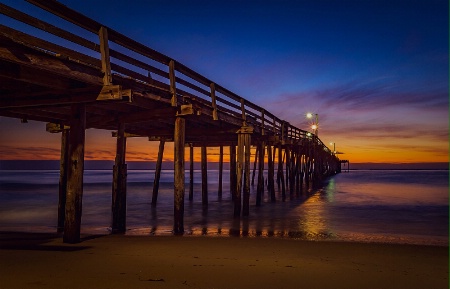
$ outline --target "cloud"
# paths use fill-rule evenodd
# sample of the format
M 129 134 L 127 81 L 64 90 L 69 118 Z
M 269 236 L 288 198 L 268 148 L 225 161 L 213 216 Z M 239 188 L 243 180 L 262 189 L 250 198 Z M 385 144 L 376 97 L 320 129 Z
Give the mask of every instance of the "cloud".
M 15 160 L 19 159 L 36 160 L 58 160 L 60 157 L 60 150 L 55 148 L 41 147 L 19 147 L 3 145 L 0 148 L 0 154 L 2 160 Z

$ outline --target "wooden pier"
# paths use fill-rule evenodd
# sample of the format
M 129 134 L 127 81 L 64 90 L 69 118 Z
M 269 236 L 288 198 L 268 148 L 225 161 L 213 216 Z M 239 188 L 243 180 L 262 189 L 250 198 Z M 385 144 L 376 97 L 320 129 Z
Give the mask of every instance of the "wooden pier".
M 207 169 L 207 147 L 218 147 L 220 151 L 219 162 L 219 196 L 222 192 L 223 153 L 229 148 L 230 158 L 230 184 L 235 218 L 249 215 L 250 183 L 255 181 L 255 175 L 251 176 L 251 147 L 256 148 L 257 152 L 254 164 L 257 186 L 256 206 L 261 204 L 261 198 L 266 188 L 272 202 L 276 202 L 275 185 L 281 189 L 283 201 L 288 193 L 299 192 L 303 186 L 340 172 L 342 162 L 317 137 L 278 118 L 263 108 L 247 100 L 171 58 L 137 42 L 53 0 L 27 0 L 31 3 L 83 29 L 86 34 L 94 35 L 98 42 L 65 30 L 0 3 L 0 13 L 28 25 L 62 39 L 66 46 L 0 24 L 0 116 L 47 122 L 47 131 L 61 134 L 60 186 L 58 214 L 58 231 L 63 232 L 64 243 L 79 243 L 82 206 L 85 129 L 112 130 L 117 139 L 116 156 L 113 171 L 112 202 L 112 233 L 123 233 L 126 229 L 126 184 L 127 180 L 126 141 L 128 137 L 145 137 L 160 142 L 151 205 L 157 205 L 160 170 L 165 143 L 174 142 L 174 234 L 184 233 L 185 175 L 185 151 L 189 152 L 190 165 L 189 176 L 189 201 L 193 198 L 193 147 L 201 147 L 202 203 L 207 210 L 208 202 Z M 267 187 L 263 174 L 267 170 Z

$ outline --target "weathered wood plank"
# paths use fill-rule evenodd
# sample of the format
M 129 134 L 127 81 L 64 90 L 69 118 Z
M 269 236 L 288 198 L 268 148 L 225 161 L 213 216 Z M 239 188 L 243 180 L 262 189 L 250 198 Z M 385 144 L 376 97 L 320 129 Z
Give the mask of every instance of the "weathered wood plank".
M 97 33 L 102 25 L 94 20 L 87 17 L 75 11 L 56 1 L 38 0 L 27 0 L 27 1 L 64 19 L 93 33 Z M 108 30 L 110 40 L 115 42 L 120 45 L 133 51 L 167 65 L 169 64 L 170 58 L 130 38 L 125 36 L 110 28 L 105 26 Z
M 70 88 L 71 84 L 67 82 L 67 79 L 71 79 L 91 85 L 103 85 L 101 72 L 88 66 L 63 59 L 37 51 L 33 51 L 27 47 L 14 43 L 5 44 L 1 36 L 0 43 L 5 45 L 0 47 L 0 59 L 10 62 L 9 67 L 5 67 L 7 62 L 2 61 L 1 70 L 1 76 L 28 82 L 39 85 L 47 85 L 50 87 L 59 89 Z M 52 76 L 53 84 L 49 81 Z M 59 82 L 64 85 L 56 86 Z M 30 68 L 36 69 L 31 70 Z
M 48 52 L 53 52 L 56 56 L 61 57 L 68 57 L 70 60 L 87 64 L 91 66 L 101 68 L 101 61 L 98 59 L 67 48 L 32 36 L 0 24 L 0 35 L 7 38 L 31 48 L 39 48 Z M 93 46 L 99 46 L 96 44 L 92 43 Z
M 39 29 L 72 42 L 93 50 L 99 52 L 98 45 L 94 43 L 67 31 L 61 29 L 53 25 L 41 20 L 21 12 L 4 4 L 0 3 L 0 13 L 24 23 Z

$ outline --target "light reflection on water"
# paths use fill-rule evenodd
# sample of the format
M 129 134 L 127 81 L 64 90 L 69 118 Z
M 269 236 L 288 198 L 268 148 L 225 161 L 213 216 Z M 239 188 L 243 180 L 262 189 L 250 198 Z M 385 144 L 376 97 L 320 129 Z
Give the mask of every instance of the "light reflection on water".
M 250 217 L 236 220 L 232 218 L 233 206 L 229 192 L 229 174 L 225 171 L 222 200 L 217 195 L 218 172 L 212 170 L 208 172 L 209 194 L 209 206 L 205 211 L 201 202 L 200 171 L 195 171 L 194 202 L 188 202 L 186 190 L 185 215 L 185 228 L 188 235 L 270 237 L 287 237 L 311 240 L 325 240 L 393 242 L 399 243 L 448 245 L 448 171 L 353 171 L 349 173 L 342 173 L 327 180 L 318 189 L 304 188 L 300 194 L 287 195 L 286 202 L 281 202 L 281 192 L 277 190 L 277 203 L 271 204 L 265 192 L 263 206 L 255 207 L 255 188 L 252 187 Z M 55 230 L 59 173 L 54 171 L 0 171 L 0 230 Z M 127 195 L 127 234 L 150 235 L 160 235 L 171 234 L 173 219 L 173 171 L 162 171 L 158 207 L 152 208 L 150 204 L 154 171 L 129 171 Z M 85 171 L 84 182 L 82 233 L 108 233 L 110 218 L 112 172 L 106 171 Z

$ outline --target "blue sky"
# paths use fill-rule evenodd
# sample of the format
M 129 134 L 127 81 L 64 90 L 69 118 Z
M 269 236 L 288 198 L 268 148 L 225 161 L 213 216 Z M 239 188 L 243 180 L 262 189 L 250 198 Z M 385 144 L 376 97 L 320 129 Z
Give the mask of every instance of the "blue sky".
M 346 152 L 345 157 L 360 162 L 387 162 L 448 161 L 448 46 L 449 42 L 448 1 L 371 1 L 367 0 L 353 1 L 120 1 L 87 1 L 59 0 L 64 4 L 104 24 L 177 60 L 234 92 L 264 107 L 278 116 L 304 129 L 308 129 L 309 123 L 303 116 L 308 110 L 319 114 L 319 136 L 325 143 L 335 141 L 339 150 Z M 25 2 L 8 0 L 4 3 L 51 21 L 55 18 Z M 0 128 L 12 122 L 1 117 Z M 4 148 L 12 145 L 4 142 Z

